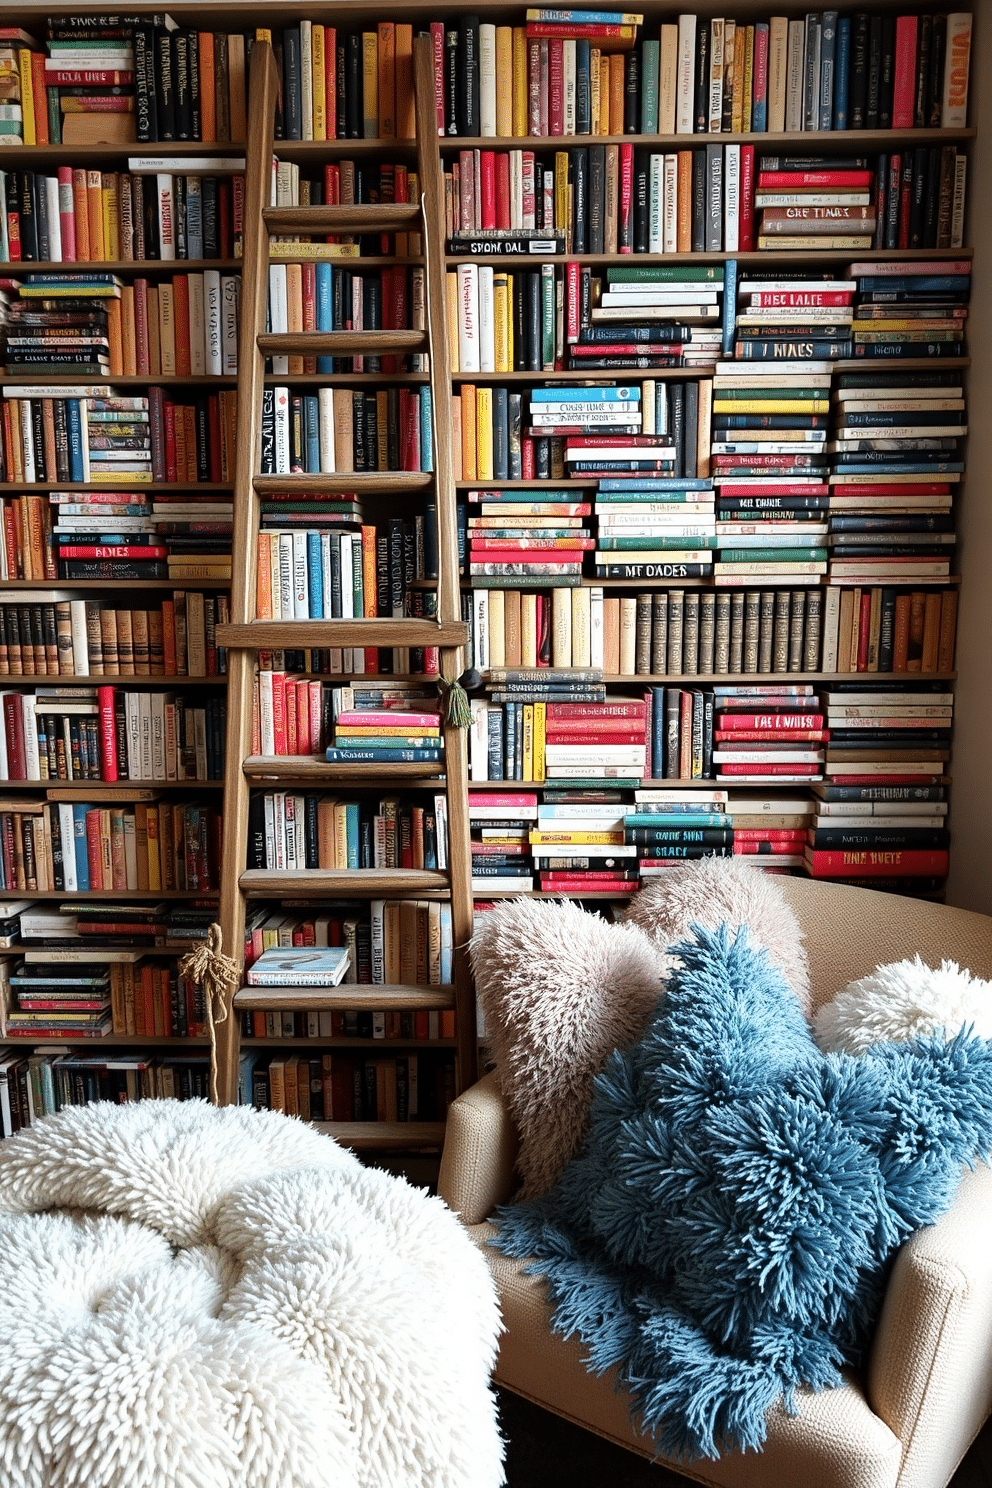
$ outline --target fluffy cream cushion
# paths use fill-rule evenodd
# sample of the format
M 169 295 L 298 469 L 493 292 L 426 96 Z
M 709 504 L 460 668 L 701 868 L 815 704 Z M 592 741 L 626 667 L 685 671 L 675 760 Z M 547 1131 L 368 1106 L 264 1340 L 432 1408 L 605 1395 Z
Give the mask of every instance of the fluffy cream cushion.
M 652 938 L 667 975 L 672 963 L 668 948 L 686 938 L 694 922 L 713 929 L 725 921 L 733 927 L 747 925 L 751 944 L 763 946 L 798 999 L 808 1020 L 813 1012 L 808 963 L 798 918 L 787 904 L 773 877 L 749 865 L 744 858 L 708 858 L 689 862 L 666 871 L 663 876 L 646 884 L 632 901 L 624 916 L 625 923 L 638 925 Z
M 705 859 L 672 869 L 660 881 L 641 890 L 623 924 L 612 924 L 568 901 L 519 900 L 501 903 L 483 917 L 470 946 L 475 981 L 502 1091 L 521 1141 L 516 1165 L 523 1181 L 520 1198 L 534 1198 L 552 1187 L 584 1137 L 594 1077 L 614 1049 L 625 1047 L 643 1034 L 673 962 L 668 947 L 686 937 L 691 923 L 748 925 L 753 943 L 766 946 L 808 1015 L 810 1004 L 809 974 L 799 924 L 773 879 L 735 859 Z
M 944 960 L 937 970 L 926 965 L 919 956 L 879 967 L 875 972 L 852 983 L 821 1008 L 815 1019 L 815 1037 L 824 1051 L 861 1053 L 879 1041 L 902 1041 L 942 1029 L 946 1038 L 953 1038 L 963 1027 L 972 1025 L 977 1035 L 992 1039 L 992 983 L 976 977 L 953 961 Z

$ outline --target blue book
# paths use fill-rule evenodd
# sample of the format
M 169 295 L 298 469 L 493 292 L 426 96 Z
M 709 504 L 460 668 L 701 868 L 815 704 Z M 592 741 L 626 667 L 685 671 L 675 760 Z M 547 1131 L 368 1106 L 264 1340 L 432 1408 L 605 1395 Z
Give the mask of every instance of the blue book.
M 364 741 L 361 746 L 351 749 L 328 747 L 325 752 L 326 761 L 333 763 L 344 763 L 369 762 L 380 763 L 413 762 L 427 763 L 440 762 L 442 755 L 442 750 L 427 747 L 405 748 L 370 746 Z
M 820 73 L 819 84 L 818 129 L 823 130 L 830 130 L 832 126 L 835 86 L 838 13 L 835 9 L 822 12 L 820 40 Z
M 90 888 L 89 865 L 86 832 L 86 815 L 92 807 L 86 803 L 74 803 L 72 808 L 73 816 L 74 840 L 77 888 L 77 892 L 88 892 Z
M 440 930 L 441 934 L 440 955 L 440 984 L 448 984 L 452 981 L 453 971 L 453 930 L 450 904 L 440 903 Z
M 563 388 L 559 386 L 536 387 L 528 391 L 531 403 L 540 402 L 579 401 L 602 402 L 640 402 L 640 386 L 623 385 L 615 387 L 571 387 Z
M 658 780 L 664 776 L 665 738 L 665 708 L 664 701 L 665 689 L 661 687 L 651 688 L 652 700 L 651 761 L 651 777 Z
M 333 308 L 333 268 L 329 262 L 317 260 L 315 269 L 316 329 L 320 331 L 331 331 L 335 330 Z M 317 357 L 316 367 L 317 373 L 331 373 L 334 369 L 334 358 L 329 356 Z
M 725 264 L 724 289 L 722 307 L 722 356 L 731 358 L 734 353 L 734 345 L 737 309 L 738 264 L 736 259 L 728 259 Z
M 346 836 L 347 868 L 352 869 L 359 869 L 359 817 L 360 809 L 357 802 L 349 802 L 346 806 Z
M 617 493 L 613 499 L 634 499 L 633 493 L 640 493 L 647 497 L 656 492 L 712 492 L 714 483 L 711 478 L 676 476 L 662 476 L 654 479 L 627 477 L 603 477 L 598 482 L 597 499 L 602 499 L 604 494 Z M 485 494 L 488 501 L 490 492 Z
M 848 105 L 850 58 L 850 17 L 843 17 L 838 20 L 836 46 L 833 115 L 833 130 L 844 130 L 848 129 Z
M 504 480 L 509 478 L 509 426 L 508 387 L 498 385 L 493 391 L 492 431 L 493 437 L 493 474 L 495 479 Z
M 66 402 L 66 409 L 68 430 L 70 481 L 74 483 L 83 483 L 86 478 L 84 460 L 82 425 L 79 400 L 75 398 L 68 398 Z
M 578 38 L 576 44 L 576 135 L 587 135 L 591 133 L 591 91 L 590 58 L 591 44 L 588 39 Z
M 423 386 L 420 390 L 420 427 L 421 459 L 420 466 L 422 471 L 433 471 L 433 441 L 430 394 L 429 386 Z
M 305 470 L 315 474 L 320 471 L 319 439 L 319 408 L 317 395 L 304 395 Z
M 763 97 L 754 100 L 752 108 L 751 130 L 756 133 L 767 132 L 767 68 Z M 754 54 L 758 55 L 758 35 L 761 31 L 764 35 L 764 56 L 768 57 L 768 40 L 769 26 L 767 22 L 755 24 L 755 31 Z M 739 78 L 743 74 L 738 72 Z
M 284 947 L 267 949 L 248 970 L 246 979 L 249 986 L 335 986 L 341 984 L 350 963 L 350 953 L 347 947 Z
M 310 619 L 324 619 L 323 573 L 321 547 L 321 534 L 317 532 L 307 532 L 308 607 Z
M 718 815 L 690 809 L 683 812 L 645 812 L 640 809 L 626 816 L 624 826 L 629 827 L 666 827 L 683 828 L 687 826 L 698 827 L 725 827 L 730 825 L 730 819 L 725 815 Z
M 903 292 L 912 291 L 945 293 L 953 291 L 970 292 L 970 274 L 959 275 L 923 275 L 919 276 L 901 275 L 886 276 L 876 275 L 859 276 L 857 283 L 860 291 L 880 291 Z
M 660 40 L 644 40 L 641 46 L 641 134 L 658 134 L 658 87 L 660 60 Z M 649 78 L 652 85 L 648 85 Z

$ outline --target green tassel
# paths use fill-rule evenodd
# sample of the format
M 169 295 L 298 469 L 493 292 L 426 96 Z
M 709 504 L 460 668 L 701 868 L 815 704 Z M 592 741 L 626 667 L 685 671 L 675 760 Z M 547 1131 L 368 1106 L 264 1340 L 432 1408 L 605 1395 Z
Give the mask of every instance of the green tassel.
M 437 684 L 442 703 L 444 720 L 447 725 L 457 728 L 467 728 L 471 722 L 471 710 L 468 695 L 459 681 L 450 681 L 440 677 Z

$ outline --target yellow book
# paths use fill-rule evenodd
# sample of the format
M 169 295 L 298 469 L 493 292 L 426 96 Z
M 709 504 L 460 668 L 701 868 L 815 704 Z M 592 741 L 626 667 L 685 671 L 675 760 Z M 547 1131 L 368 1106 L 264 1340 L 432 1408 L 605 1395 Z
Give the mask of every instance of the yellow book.
M 449 353 L 452 373 L 457 373 L 459 369 L 459 323 L 458 314 L 457 271 L 447 271 L 446 276 L 446 305 L 448 328 Z
M 601 51 L 597 48 L 590 48 L 590 132 L 594 135 L 602 133 L 600 122 L 601 118 Z
M 327 259 L 336 258 L 356 258 L 360 256 L 360 245 L 356 243 L 335 243 L 294 241 L 271 239 L 269 245 L 270 259 L 282 261 Z
M 87 170 L 87 186 L 90 256 L 90 261 L 104 261 L 107 257 L 104 227 L 103 190 L 103 179 L 100 170 Z
M 555 155 L 554 182 L 554 206 L 555 226 L 558 231 L 569 233 L 571 218 L 569 210 L 569 155 L 567 151 L 558 151 Z
M 478 480 L 477 467 L 477 442 L 476 425 L 477 415 L 476 386 L 469 384 L 463 384 L 460 389 L 461 401 L 461 462 L 462 480 Z
M 536 667 L 538 647 L 537 622 L 537 594 L 533 592 L 521 592 L 521 666 L 526 667 Z
M 504 666 L 506 662 L 505 601 L 505 591 L 501 589 L 489 590 L 489 651 L 490 667 Z
M 741 124 L 736 123 L 737 114 L 736 99 L 734 110 L 734 130 L 740 132 L 750 132 L 752 125 L 752 101 L 754 46 L 755 28 L 753 24 L 747 26 L 745 36 L 743 80 L 741 92 Z
M 571 589 L 567 588 L 555 588 L 552 592 L 552 662 L 555 667 L 570 667 L 572 662 Z
M 123 376 L 137 376 L 134 306 L 134 285 L 127 285 L 122 288 L 121 301 L 121 326 L 123 350 Z
M 101 200 L 103 217 L 103 230 L 105 257 L 109 260 L 115 261 L 120 259 L 119 227 L 118 176 L 115 171 L 102 174 Z
M 509 26 L 497 26 L 495 31 L 496 65 L 496 134 L 504 139 L 513 135 L 513 28 Z
M 533 725 L 534 721 L 533 717 L 534 709 L 533 704 L 525 704 L 523 711 L 523 746 L 522 777 L 523 781 L 533 781 Z
M 551 845 L 571 843 L 586 845 L 600 844 L 605 845 L 622 845 L 624 841 L 624 830 L 612 831 L 551 831 L 530 831 L 529 840 L 532 845 Z
M 509 277 L 505 270 L 495 269 L 493 277 L 494 362 L 494 370 L 499 373 L 512 371 L 512 358 L 508 344 L 509 336 L 512 332 L 511 319 L 511 301 L 509 295 Z
M 325 57 L 325 27 L 314 22 L 311 33 L 313 116 L 313 138 L 323 140 L 327 139 L 327 111 Z
M 809 400 L 801 403 L 795 400 L 758 397 L 747 399 L 721 400 L 718 391 L 714 397 L 712 413 L 828 413 L 830 406 L 828 399 Z
M 378 79 L 378 36 L 376 31 L 362 33 L 363 49 L 363 134 L 365 138 L 376 138 L 379 126 Z
M 333 808 L 333 840 L 334 868 L 339 869 L 346 869 L 348 865 L 347 822 L 347 804 L 343 802 L 336 802 Z
M 491 481 L 494 477 L 493 452 L 493 420 L 492 416 L 493 396 L 492 388 L 487 386 L 476 388 L 476 427 L 475 431 L 476 449 L 476 473 L 475 478 L 481 481 Z
M 378 22 L 377 50 L 378 68 L 377 84 L 378 138 L 395 138 L 396 132 L 395 40 L 395 29 L 394 22 Z
M 517 137 L 526 136 L 528 132 L 527 115 L 528 93 L 527 68 L 527 48 L 526 27 L 516 25 L 512 30 L 512 135 Z
M 161 376 L 176 375 L 175 344 L 174 292 L 172 284 L 166 281 L 160 284 L 158 297 L 160 360 Z
M 20 98 L 22 113 L 22 124 L 23 144 L 34 145 L 38 142 L 35 118 L 32 73 L 32 51 L 27 47 L 19 47 L 18 52 L 18 60 L 20 75 Z
M 256 41 L 272 43 L 272 31 L 268 28 L 256 28 L 255 35 Z
M 533 779 L 537 782 L 545 780 L 546 776 L 545 754 L 546 750 L 546 703 L 534 703 L 534 770 Z

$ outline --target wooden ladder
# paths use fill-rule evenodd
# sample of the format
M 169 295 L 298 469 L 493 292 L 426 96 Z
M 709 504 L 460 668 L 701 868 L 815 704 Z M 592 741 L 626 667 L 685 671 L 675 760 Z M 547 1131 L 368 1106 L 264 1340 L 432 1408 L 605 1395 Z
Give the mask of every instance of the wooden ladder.
M 238 425 L 230 624 L 218 627 L 217 642 L 227 648 L 228 710 L 220 916 L 225 951 L 243 966 L 247 901 L 262 898 L 450 898 L 452 920 L 453 983 L 444 987 L 346 985 L 333 989 L 240 987 L 218 1029 L 218 1091 L 221 1104 L 238 1099 L 239 1015 L 244 1010 L 431 1009 L 455 1007 L 458 1090 L 475 1078 L 476 1052 L 474 1001 L 466 948 L 472 932 L 471 858 L 468 813 L 466 731 L 444 725 L 444 775 L 439 765 L 335 765 L 316 759 L 251 759 L 254 658 L 259 648 L 358 647 L 440 647 L 440 674 L 450 681 L 461 675 L 467 631 L 461 616 L 455 498 L 448 396 L 449 357 L 443 246 L 443 188 L 434 112 L 433 62 L 428 38 L 417 38 L 414 64 L 418 169 L 422 201 L 414 204 L 274 208 L 269 206 L 277 78 L 271 46 L 258 42 L 251 55 L 251 113 L 247 140 L 239 366 Z M 259 620 L 254 617 L 260 496 L 275 492 L 415 495 L 434 489 L 436 503 L 438 562 L 437 618 Z M 434 472 L 265 475 L 260 474 L 265 357 L 273 354 L 313 356 L 425 353 L 429 355 Z M 250 790 L 261 784 L 430 785 L 445 789 L 448 815 L 448 869 L 444 872 L 409 870 L 246 871 Z M 270 235 L 384 233 L 419 232 L 426 283 L 426 329 L 266 334 Z M 332 1133 L 351 1145 L 380 1149 L 438 1145 L 442 1133 L 436 1123 L 406 1122 L 385 1130 L 380 1122 L 331 1127 Z

